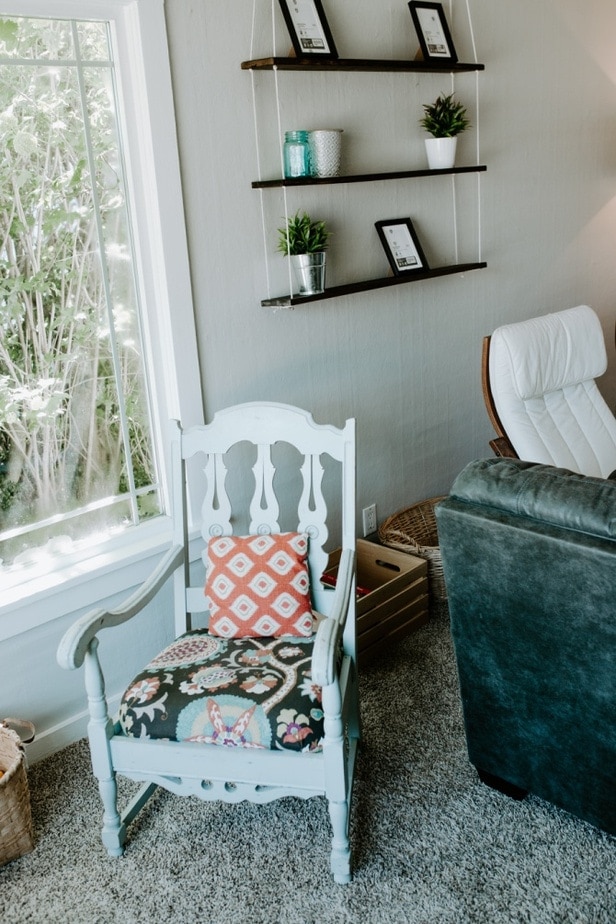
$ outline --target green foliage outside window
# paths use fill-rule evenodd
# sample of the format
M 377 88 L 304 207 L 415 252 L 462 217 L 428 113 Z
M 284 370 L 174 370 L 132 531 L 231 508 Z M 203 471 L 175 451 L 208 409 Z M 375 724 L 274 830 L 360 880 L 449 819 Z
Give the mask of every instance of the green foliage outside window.
M 122 165 L 117 135 L 112 72 L 105 24 L 0 18 L 0 58 L 14 59 L 0 65 L 0 558 L 6 561 L 31 544 L 62 535 L 77 539 L 85 532 L 139 520 L 139 516 L 159 512 L 140 328 Z M 23 528 L 51 518 L 61 520 L 33 538 Z M 132 492 L 132 501 L 112 505 L 108 499 Z M 98 504 L 98 509 L 62 520 L 62 516 Z M 77 42 L 84 64 L 81 70 L 75 66 Z

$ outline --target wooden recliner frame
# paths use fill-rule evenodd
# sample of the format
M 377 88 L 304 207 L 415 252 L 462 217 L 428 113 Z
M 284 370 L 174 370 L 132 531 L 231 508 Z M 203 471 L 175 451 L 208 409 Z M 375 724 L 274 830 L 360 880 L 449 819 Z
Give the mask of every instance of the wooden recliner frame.
M 489 441 L 490 446 L 496 456 L 508 458 L 519 458 L 502 424 L 495 405 L 490 383 L 489 368 L 489 357 L 491 337 L 486 335 L 483 339 L 481 372 L 482 376 L 482 391 L 488 415 L 497 435 L 495 439 Z

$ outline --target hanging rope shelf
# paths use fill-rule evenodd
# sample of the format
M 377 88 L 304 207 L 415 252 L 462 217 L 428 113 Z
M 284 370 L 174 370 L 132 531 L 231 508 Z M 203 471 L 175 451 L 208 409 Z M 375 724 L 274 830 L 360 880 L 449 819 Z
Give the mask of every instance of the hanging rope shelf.
M 252 183 L 252 188 L 259 190 L 266 279 L 267 297 L 261 301 L 261 306 L 275 309 L 290 308 L 311 302 L 453 274 L 463 275 L 472 270 L 484 268 L 488 265 L 482 258 L 481 227 L 481 175 L 488 168 L 480 163 L 479 98 L 479 73 L 486 67 L 477 60 L 469 3 L 465 0 L 474 61 L 470 62 L 440 62 L 420 60 L 348 59 L 312 59 L 276 56 L 253 58 L 256 18 L 256 0 L 253 1 L 250 59 L 242 62 L 241 68 L 251 72 L 253 113 L 256 147 L 257 173 L 258 179 Z M 455 73 L 475 72 L 475 111 L 476 164 L 440 170 L 420 169 L 319 177 L 285 178 L 282 149 L 280 149 L 280 178 L 263 178 L 261 163 L 255 73 L 264 70 L 273 71 L 278 135 L 283 138 L 278 71 L 325 71 L 450 73 L 451 77 L 451 92 L 454 92 Z M 270 280 L 268 238 L 271 229 L 267 227 L 265 211 L 264 190 L 278 188 L 282 189 L 285 224 L 289 217 L 287 188 L 407 179 L 450 174 L 452 202 L 454 263 L 403 275 L 364 280 L 326 288 L 321 294 L 307 296 L 291 295 L 272 296 Z M 477 261 L 460 263 L 459 258 L 456 192 L 456 175 L 470 173 L 477 174 Z M 272 50 L 277 49 L 275 0 L 271 0 Z M 290 261 L 287 261 L 289 292 L 293 293 L 293 282 Z

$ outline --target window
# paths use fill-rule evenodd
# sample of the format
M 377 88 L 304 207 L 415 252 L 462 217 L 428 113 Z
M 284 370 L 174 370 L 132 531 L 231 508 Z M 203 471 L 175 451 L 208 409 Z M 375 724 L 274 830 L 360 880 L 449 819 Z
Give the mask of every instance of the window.
M 162 1 L 154 0 L 0 0 L 0 155 L 3 195 L 0 204 L 0 533 L 0 584 L 19 589 L 47 570 L 59 588 L 75 573 L 65 567 L 98 557 L 103 549 L 141 543 L 165 529 L 165 459 L 162 451 L 165 420 L 175 416 L 187 424 L 201 421 L 201 402 Z
M 0 158 L 3 189 L 9 193 L 0 215 L 0 444 L 0 567 L 38 553 L 44 547 L 74 547 L 79 541 L 162 513 L 152 441 L 146 375 L 114 85 L 114 62 L 107 23 L 1 17 L 0 28 Z

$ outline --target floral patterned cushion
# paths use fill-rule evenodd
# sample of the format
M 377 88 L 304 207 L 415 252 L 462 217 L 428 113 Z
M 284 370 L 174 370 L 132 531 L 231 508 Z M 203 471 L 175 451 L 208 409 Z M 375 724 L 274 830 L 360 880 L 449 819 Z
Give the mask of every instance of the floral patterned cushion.
M 206 603 L 210 614 L 209 629 L 211 634 L 229 638 L 233 637 L 312 636 L 313 624 L 307 563 L 308 535 L 301 533 L 287 532 L 280 534 L 214 537 L 209 540 L 206 555 Z
M 122 697 L 118 720 L 127 736 L 176 740 L 239 747 L 314 751 L 321 749 L 323 734 L 323 715 L 321 707 L 321 688 L 313 683 L 311 677 L 311 662 L 313 639 L 298 638 L 226 639 L 210 635 L 206 630 L 195 630 L 179 637 L 153 660 L 132 682 Z

